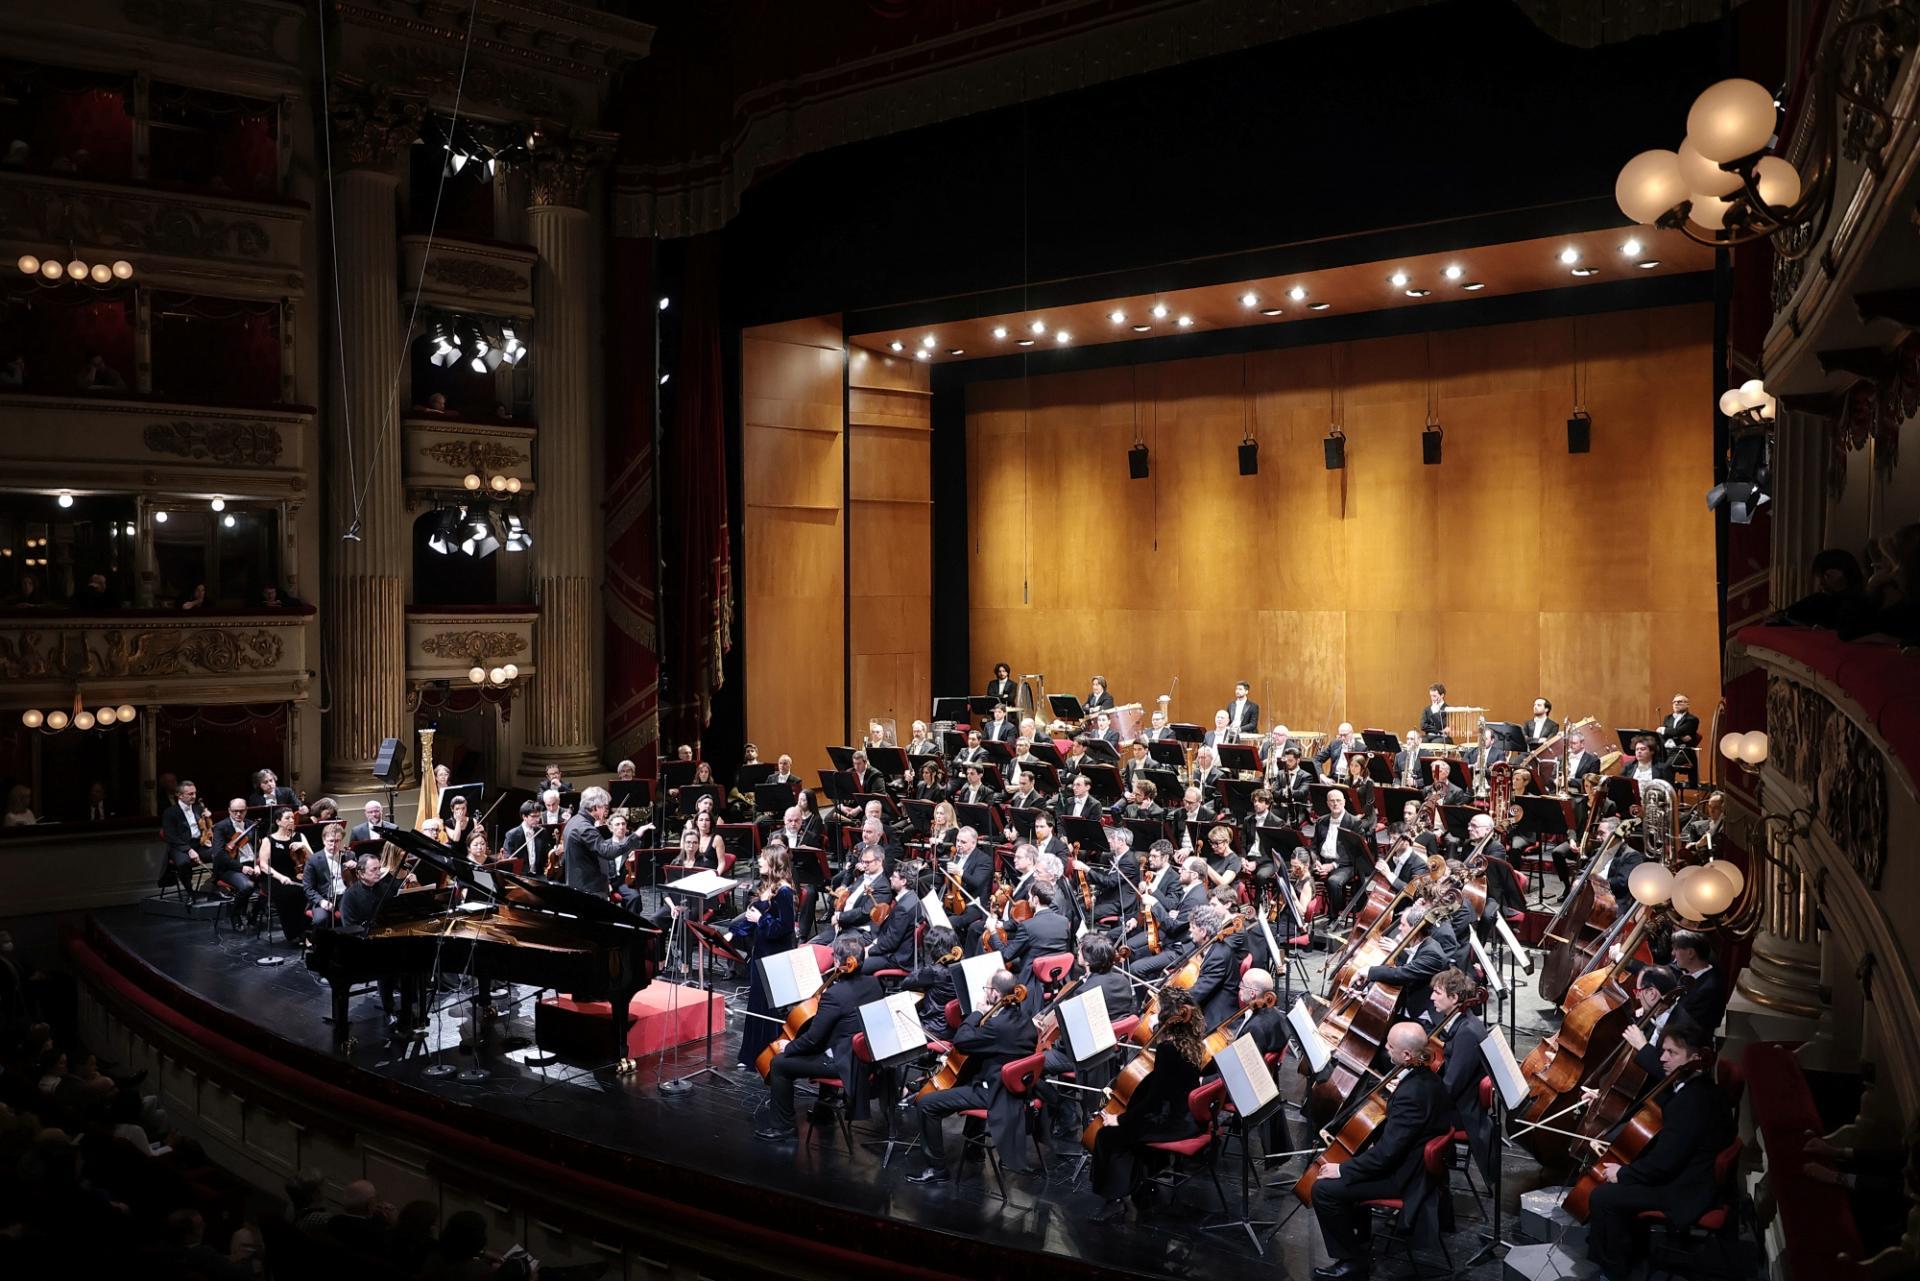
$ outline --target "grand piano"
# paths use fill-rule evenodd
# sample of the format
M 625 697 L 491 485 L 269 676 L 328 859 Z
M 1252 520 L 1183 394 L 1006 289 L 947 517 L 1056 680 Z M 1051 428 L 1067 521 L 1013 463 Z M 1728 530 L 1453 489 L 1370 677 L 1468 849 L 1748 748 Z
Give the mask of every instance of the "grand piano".
M 604 898 L 495 866 L 477 867 L 445 846 L 410 829 L 382 823 L 380 831 L 394 847 L 437 870 L 462 889 L 464 901 L 455 908 L 450 891 L 411 890 L 392 895 L 364 933 L 341 929 L 315 931 L 306 964 L 331 984 L 334 1040 L 338 1046 L 349 1043 L 348 1001 L 354 983 L 407 974 L 472 974 L 478 981 L 477 992 L 488 992 L 490 982 L 516 982 L 565 992 L 578 1000 L 608 1000 L 616 1017 L 610 1018 L 611 1060 L 628 1070 L 626 1012 L 634 995 L 653 981 L 664 951 L 664 933 Z

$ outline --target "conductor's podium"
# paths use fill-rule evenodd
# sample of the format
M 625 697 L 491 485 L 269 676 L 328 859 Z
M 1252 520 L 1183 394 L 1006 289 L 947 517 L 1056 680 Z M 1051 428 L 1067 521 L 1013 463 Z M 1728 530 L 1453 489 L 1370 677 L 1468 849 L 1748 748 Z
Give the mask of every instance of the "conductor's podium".
M 706 1000 L 712 1000 L 711 1026 L 716 1037 L 725 1033 L 727 1013 L 725 997 L 716 993 L 711 998 L 698 986 L 655 982 L 632 997 L 628 1009 L 631 1020 L 626 1037 L 628 1058 L 639 1059 L 703 1040 L 709 1027 Z M 607 1001 L 576 1001 L 563 995 L 540 1000 L 535 1011 L 535 1040 L 545 1052 L 563 1057 L 593 1060 L 605 1053 L 611 1007 Z

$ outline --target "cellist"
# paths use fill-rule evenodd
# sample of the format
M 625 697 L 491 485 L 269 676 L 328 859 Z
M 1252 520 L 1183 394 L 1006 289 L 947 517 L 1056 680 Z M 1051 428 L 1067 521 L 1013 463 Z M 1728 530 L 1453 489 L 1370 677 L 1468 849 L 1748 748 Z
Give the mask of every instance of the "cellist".
M 1331 1263 L 1313 1270 L 1314 1281 L 1355 1281 L 1368 1275 L 1367 1209 L 1363 1203 L 1376 1197 L 1401 1199 L 1400 1225 L 1414 1230 L 1416 1244 L 1438 1240 L 1440 1203 L 1422 1168 L 1425 1143 L 1452 1129 L 1452 1108 L 1442 1080 L 1428 1065 L 1428 1029 L 1410 1021 L 1395 1024 L 1387 1036 L 1387 1053 L 1394 1067 L 1406 1069 L 1388 1101 L 1385 1119 L 1355 1156 L 1343 1163 L 1325 1167 L 1312 1187 L 1312 1204 Z
M 1104 1110 L 1100 1117 L 1107 1122 L 1098 1132 L 1092 1147 L 1091 1186 L 1106 1202 L 1093 1217 L 1095 1222 L 1112 1222 L 1124 1216 L 1129 1195 L 1144 1212 L 1147 1184 L 1143 1181 L 1140 1154 L 1147 1144 L 1192 1137 L 1198 1130 L 1187 1101 L 1199 1083 L 1207 1033 L 1199 1007 L 1179 988 L 1161 992 L 1159 1021 L 1152 1045 L 1153 1065 L 1128 1098 L 1126 1109 L 1116 1117 Z
M 912 1108 L 920 1129 L 926 1168 L 908 1177 L 913 1184 L 944 1184 L 951 1179 L 946 1167 L 943 1126 L 946 1116 L 973 1109 L 984 1109 L 1003 1168 L 1013 1173 L 1024 1169 L 1024 1101 L 1005 1090 L 1000 1074 L 1006 1064 L 1034 1053 L 1038 1035 L 1031 1018 L 1018 1007 L 1024 992 L 1010 972 L 1000 968 L 984 988 L 976 1009 L 954 1032 L 951 1043 L 955 1052 L 965 1055 L 957 1085 L 918 1096 Z
M 1661 1038 L 1661 1064 L 1667 1079 L 1656 1096 L 1660 1106 L 1658 1131 L 1630 1162 L 1603 1161 L 1594 1171 L 1601 1183 L 1589 1195 L 1588 1256 L 1606 1278 L 1622 1281 L 1634 1266 L 1635 1219 L 1642 1210 L 1660 1209 L 1674 1227 L 1688 1228 L 1716 1203 L 1715 1158 L 1735 1137 L 1732 1106 L 1706 1069 L 1711 1056 L 1711 1034 L 1678 1016 L 1668 1021 Z M 1593 1146 L 1604 1158 L 1610 1145 L 1606 1139 L 1596 1139 Z
M 852 1037 L 862 1030 L 859 1007 L 885 997 L 877 978 L 856 972 L 866 947 L 860 934 L 850 932 L 837 937 L 832 944 L 832 961 L 836 970 L 851 968 L 855 971 L 836 980 L 821 994 L 815 1015 L 773 1060 L 767 1079 L 772 1116 L 756 1133 L 756 1139 L 781 1142 L 796 1137 L 794 1094 L 796 1080 L 841 1075 L 850 1097 L 856 1095 L 856 1085 L 845 1076 L 857 1066 Z
M 1441 1076 L 1454 1109 L 1456 1126 L 1467 1132 L 1470 1151 L 1489 1178 L 1496 1153 L 1490 1115 L 1481 1100 L 1480 1083 L 1488 1069 L 1482 1045 L 1489 1029 L 1477 1015 L 1460 1007 L 1476 1000 L 1481 993 L 1478 984 L 1459 967 L 1451 967 L 1434 977 L 1430 989 L 1431 1014 L 1421 1020 L 1431 1031 L 1437 1031 L 1446 1050 Z M 1448 1020 L 1459 1009 L 1459 1017 Z
M 1400 988 L 1399 1014 L 1404 1019 L 1424 1020 L 1433 1012 L 1430 994 L 1433 979 L 1456 962 L 1462 944 L 1455 933 L 1453 915 L 1459 904 L 1458 893 L 1449 886 L 1431 900 L 1423 898 L 1405 909 L 1402 919 L 1404 930 L 1413 931 L 1425 928 L 1425 932 L 1412 956 L 1401 963 L 1371 966 L 1352 989 L 1357 992 L 1373 982 L 1385 982 Z

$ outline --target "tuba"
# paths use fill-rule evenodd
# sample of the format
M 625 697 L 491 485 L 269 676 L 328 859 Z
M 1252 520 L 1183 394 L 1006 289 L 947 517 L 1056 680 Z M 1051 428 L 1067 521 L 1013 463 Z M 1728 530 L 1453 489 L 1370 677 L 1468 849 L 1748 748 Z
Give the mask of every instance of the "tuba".
M 1514 766 L 1504 761 L 1488 766 L 1485 771 L 1486 781 L 1488 812 L 1494 823 L 1496 831 L 1503 839 L 1515 816 L 1515 807 L 1513 801 L 1513 782 Z
M 1676 853 L 1674 838 L 1677 795 L 1673 785 L 1662 780 L 1653 780 L 1640 785 L 1639 821 L 1647 860 L 1671 864 Z

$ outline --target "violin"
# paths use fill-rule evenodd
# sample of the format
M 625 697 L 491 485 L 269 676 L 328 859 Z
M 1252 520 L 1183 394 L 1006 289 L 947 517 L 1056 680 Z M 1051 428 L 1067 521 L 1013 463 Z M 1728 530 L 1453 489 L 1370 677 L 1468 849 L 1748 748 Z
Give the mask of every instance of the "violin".
M 1588 1222 L 1591 1195 L 1604 1181 L 1598 1173 L 1600 1166 L 1609 1163 L 1626 1165 L 1639 1156 L 1659 1133 L 1663 1118 L 1658 1099 L 1668 1092 L 1668 1087 L 1698 1072 L 1703 1065 L 1695 1061 L 1684 1066 L 1666 1078 L 1663 1087 L 1637 1109 L 1601 1155 L 1596 1156 L 1590 1145 L 1581 1162 L 1581 1171 L 1561 1205 L 1579 1222 Z
M 231 858 L 243 844 L 244 845 L 258 825 L 257 823 L 250 823 L 243 829 L 239 831 L 226 843 L 225 850 L 226 855 Z
M 755 1061 L 756 1069 L 763 1080 L 767 1078 L 774 1060 L 817 1014 L 821 998 L 829 987 L 839 979 L 858 972 L 862 960 L 857 954 L 849 957 L 824 976 L 820 989 L 812 996 L 794 1005 L 786 1015 L 780 1035 L 760 1052 Z
M 1085 912 L 1090 919 L 1092 915 L 1095 899 L 1094 892 L 1087 874 L 1086 867 L 1079 857 L 1079 846 L 1077 842 L 1072 845 L 1072 861 Z
M 1203 1069 L 1219 1054 L 1223 1053 L 1244 1029 L 1244 1025 L 1230 1034 L 1228 1030 L 1233 1024 L 1235 1019 L 1246 1018 L 1250 1021 L 1251 1016 L 1261 1010 L 1274 1007 L 1278 1000 L 1278 994 L 1269 990 L 1243 1006 L 1207 1036 L 1205 1043 L 1205 1057 L 1202 1065 Z
M 1218 933 L 1211 938 L 1206 945 L 1196 949 L 1192 954 L 1167 981 L 1167 986 L 1180 989 L 1190 989 L 1198 980 L 1206 954 L 1214 944 L 1243 929 L 1245 924 L 1243 918 L 1236 914 L 1224 923 Z
M 200 843 L 203 847 L 210 848 L 214 845 L 213 823 L 210 811 L 203 809 L 199 812 Z
M 949 1049 L 939 1065 L 916 1095 L 916 1100 L 938 1091 L 957 1087 L 968 1056 L 956 1049 Z M 1028 989 L 1022 984 L 1016 984 L 1012 990 L 989 1007 L 980 1020 L 982 1027 L 1003 1010 L 1019 1005 L 1025 1001 Z
M 1357 1154 L 1385 1121 L 1391 1095 L 1413 1065 L 1394 1068 L 1352 1106 L 1331 1134 L 1322 1130 L 1327 1147 L 1316 1156 L 1294 1186 L 1294 1192 L 1304 1204 L 1311 1204 L 1313 1187 L 1329 1166 L 1338 1166 Z M 1444 1056 L 1445 1034 L 1462 1011 L 1456 1010 L 1429 1036 L 1423 1064 L 1436 1070 Z
M 942 868 L 942 874 L 948 882 L 941 898 L 942 906 L 950 916 L 958 916 L 966 911 L 967 899 L 958 875 L 950 868 Z

